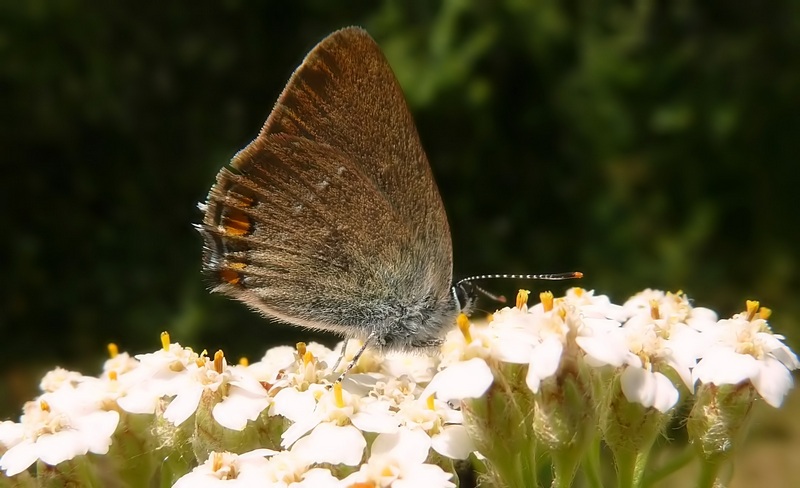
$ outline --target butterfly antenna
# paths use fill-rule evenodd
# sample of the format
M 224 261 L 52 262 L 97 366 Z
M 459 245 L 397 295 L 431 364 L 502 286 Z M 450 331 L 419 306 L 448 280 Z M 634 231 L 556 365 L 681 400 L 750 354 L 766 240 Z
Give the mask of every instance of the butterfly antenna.
M 567 272 L 565 273 L 535 274 L 499 274 L 477 275 L 465 278 L 458 281 L 455 286 L 458 286 L 468 282 L 479 280 L 492 279 L 516 279 L 545 280 L 554 281 L 583 278 L 583 272 Z M 491 294 L 485 293 L 489 296 L 493 296 Z
M 496 295 L 477 285 L 474 285 L 475 290 L 488 298 L 500 303 L 505 303 L 508 301 L 504 295 Z M 460 280 L 459 284 L 462 282 Z
M 477 275 L 462 279 L 455 283 L 452 289 L 461 311 L 467 312 L 471 308 L 475 301 L 477 292 L 498 302 L 503 303 L 507 301 L 505 296 L 493 294 L 475 284 L 473 281 L 489 279 L 520 279 L 556 281 L 583 278 L 583 272 L 568 272 L 566 273 L 536 274 L 499 274 Z

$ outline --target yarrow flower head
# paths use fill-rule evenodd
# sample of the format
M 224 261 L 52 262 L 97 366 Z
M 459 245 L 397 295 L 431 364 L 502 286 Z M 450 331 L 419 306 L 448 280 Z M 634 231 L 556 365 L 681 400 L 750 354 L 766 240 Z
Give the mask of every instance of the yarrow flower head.
M 165 332 L 158 352 L 131 356 L 110 345 L 108 358 L 98 378 L 56 368 L 41 379 L 42 396 L 26 404 L 19 422 L 0 423 L 0 469 L 21 484 L 33 466 L 52 465 L 46 475 L 77 485 L 97 485 L 99 468 L 134 486 L 147 486 L 157 476 L 178 486 L 383 487 L 455 487 L 453 460 L 482 464 L 489 483 L 518 486 L 568 486 L 580 467 L 599 480 L 597 456 L 601 439 L 613 455 L 622 485 L 639 483 L 653 445 L 682 402 L 693 406 L 684 424 L 700 457 L 704 479 L 712 480 L 739 440 L 756 399 L 778 407 L 792 385 L 791 371 L 800 367 L 797 357 L 768 325 L 769 311 L 752 301 L 745 312 L 720 321 L 712 310 L 694 306 L 685 294 L 646 290 L 619 306 L 603 295 L 573 287 L 561 298 L 545 292 L 529 307 L 527 291 L 520 291 L 514 306 L 500 309 L 483 322 L 461 315 L 445 338 L 439 355 L 380 353 L 368 348 L 351 370 L 347 369 L 363 343 L 351 339 L 331 349 L 315 342 L 272 348 L 258 361 L 230 365 L 221 350 L 210 356 L 172 342 Z M 88 453 L 103 455 L 111 451 L 115 460 L 95 469 Z M 554 480 L 539 479 L 542 459 L 549 459 Z
M 19 423 L 5 421 L 0 424 L 0 440 L 7 450 L 0 460 L 0 467 L 9 477 L 22 472 L 38 460 L 53 466 L 90 452 L 97 454 L 107 453 L 119 420 L 119 412 L 100 410 L 93 405 L 84 403 L 73 387 L 68 384 L 53 392 L 45 393 L 35 400 L 26 403 Z
M 800 366 L 797 356 L 782 342 L 785 337 L 773 333 L 767 321 L 772 312 L 755 301 L 747 301 L 747 311 L 735 315 L 730 319 L 720 320 L 717 326 L 705 331 L 707 349 L 692 372 L 693 379 L 699 382 L 696 401 L 689 416 L 688 428 L 690 439 L 706 460 L 715 461 L 720 458 L 727 459 L 744 432 L 754 398 L 759 397 L 773 407 L 779 407 L 793 384 L 791 372 Z

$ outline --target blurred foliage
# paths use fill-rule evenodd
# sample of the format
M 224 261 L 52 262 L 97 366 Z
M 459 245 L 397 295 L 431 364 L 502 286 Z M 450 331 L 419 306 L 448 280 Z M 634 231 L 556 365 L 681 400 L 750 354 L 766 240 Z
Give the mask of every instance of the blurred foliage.
M 240 304 L 207 293 L 199 272 L 201 244 L 190 225 L 200 219 L 194 203 L 203 200 L 219 168 L 256 135 L 288 77 L 309 49 L 327 33 L 347 25 L 364 25 L 383 48 L 406 93 L 447 207 L 453 234 L 456 276 L 487 272 L 584 271 L 582 286 L 611 294 L 616 301 L 646 287 L 681 290 L 725 316 L 743 309 L 747 297 L 775 309 L 772 324 L 792 339 L 798 328 L 798 208 L 800 129 L 800 2 L 761 2 L 485 0 L 354 2 L 110 2 L 0 0 L 0 140 L 2 175 L 4 283 L 0 300 L 0 326 L 5 339 L 0 362 L 0 414 L 13 417 L 23 401 L 35 394 L 35 378 L 56 364 L 94 374 L 109 340 L 134 353 L 154 349 L 164 328 L 183 344 L 258 358 L 269 345 L 310 337 L 306 332 L 267 324 Z M 490 289 L 509 294 L 520 284 L 492 283 Z M 533 291 L 552 287 L 549 283 L 525 283 Z

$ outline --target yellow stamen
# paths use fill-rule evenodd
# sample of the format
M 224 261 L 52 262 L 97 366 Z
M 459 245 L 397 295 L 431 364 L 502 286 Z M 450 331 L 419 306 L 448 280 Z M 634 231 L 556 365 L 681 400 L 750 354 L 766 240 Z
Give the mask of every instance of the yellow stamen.
M 305 352 L 302 357 L 305 366 L 312 362 L 315 358 L 311 351 L 305 351 Z
M 366 482 L 356 482 L 348 485 L 347 488 L 377 488 L 376 484 L 370 480 Z M 388 478 L 394 476 L 389 467 L 385 468 L 383 473 L 381 475 Z
M 296 345 L 296 349 L 298 353 L 299 356 L 302 357 L 306 354 L 306 343 L 302 342 L 298 342 Z
M 528 290 L 520 289 L 516 297 L 516 308 L 520 309 L 527 305 L 528 295 L 529 297 L 530 291 Z
M 470 326 L 468 318 L 465 314 L 461 313 L 457 319 L 457 324 L 459 329 L 464 337 L 466 343 L 471 343 L 472 339 L 469 328 Z
M 196 365 L 200 368 L 204 367 L 206 363 L 207 358 L 204 356 L 199 356 L 195 361 Z
M 580 298 L 585 292 L 585 290 L 583 288 L 579 287 L 573 287 L 572 290 L 575 296 Z
M 336 382 L 333 387 L 335 404 L 339 408 L 343 408 L 345 405 L 342 390 L 342 386 L 341 382 Z
M 539 294 L 539 297 L 542 304 L 545 312 L 549 312 L 553 310 L 554 302 L 554 297 L 552 291 L 547 291 Z M 518 301 L 519 304 L 519 298 Z M 526 298 L 527 300 L 527 295 Z
M 558 316 L 562 319 L 563 322 L 565 320 L 567 315 L 567 311 L 565 307 L 560 307 L 557 312 Z
M 752 321 L 759 309 L 760 302 L 756 300 L 746 300 L 746 306 L 747 320 Z
M 222 453 L 212 452 L 212 471 L 216 472 L 217 471 L 222 468 L 223 462 L 223 457 Z
M 249 366 L 249 359 L 246 357 L 241 357 L 238 362 L 239 365 L 241 366 L 245 366 L 245 367 Z
M 765 307 L 760 307 L 759 312 L 759 318 L 766 320 L 771 316 L 772 312 L 773 311 L 769 308 Z
M 118 373 L 114 370 L 112 370 L 108 372 L 108 377 L 110 381 L 117 381 L 118 379 Z
M 170 337 L 168 332 L 167 331 L 163 331 L 160 336 L 161 340 L 162 348 L 165 352 L 169 350 L 170 342 Z
M 108 353 L 110 358 L 114 358 L 118 355 L 119 351 L 118 350 L 118 346 L 114 343 L 109 343 L 107 346 Z
M 223 364 L 224 354 L 222 350 L 218 350 L 215 354 L 214 359 L 214 367 L 215 371 L 219 374 L 222 374 L 224 368 Z
M 434 410 L 434 395 L 429 395 L 426 402 L 427 404 L 427 408 L 430 410 Z
M 490 314 L 492 313 L 488 314 L 486 319 L 488 324 L 494 321 L 494 314 Z
M 40 410 L 45 412 L 49 412 L 52 410 L 51 409 L 47 401 L 43 400 L 40 400 Z
M 660 316 L 659 301 L 654 299 L 649 301 L 650 307 L 650 314 L 652 319 L 655 320 L 660 320 Z

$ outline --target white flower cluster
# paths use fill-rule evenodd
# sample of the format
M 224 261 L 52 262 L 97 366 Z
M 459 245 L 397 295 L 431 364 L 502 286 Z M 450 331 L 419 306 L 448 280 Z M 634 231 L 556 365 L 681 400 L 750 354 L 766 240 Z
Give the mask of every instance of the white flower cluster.
M 428 394 L 435 390 L 442 399 L 461 399 L 481 396 L 493 381 L 493 376 L 488 374 L 491 361 L 528 365 L 526 383 L 535 394 L 542 381 L 555 375 L 567 352 L 578 353 L 593 367 L 611 366 L 618 369 L 623 392 L 628 401 L 666 412 L 675 406 L 679 399 L 679 386 L 665 375 L 664 370 L 676 374 L 689 392 L 694 392 L 695 384 L 735 385 L 749 380 L 765 401 L 778 408 L 792 385 L 791 371 L 800 367 L 797 357 L 783 342 L 783 336 L 772 333 L 766 320 L 770 312 L 749 301 L 750 310 L 719 321 L 716 313 L 705 307 L 692 307 L 686 295 L 647 289 L 620 305 L 612 304 L 606 296 L 597 296 L 580 288 L 573 288 L 560 300 L 543 293 L 541 302 L 530 308 L 524 305 L 528 296 L 523 292 L 522 303 L 514 308 L 506 308 L 494 314 L 489 324 L 481 326 L 460 322 L 460 330 L 451 331 L 442 350 L 442 367 L 446 368 L 427 389 Z M 576 346 L 578 351 L 564 351 Z M 474 364 L 473 358 L 484 360 Z
M 767 326 L 769 311 L 750 301 L 745 312 L 720 321 L 712 310 L 692 306 L 685 295 L 646 290 L 619 306 L 578 287 L 558 299 L 545 292 L 536 306 L 527 307 L 527 292 L 520 292 L 516 306 L 497 311 L 486 324 L 471 323 L 464 315 L 446 338 L 438 358 L 416 355 L 379 356 L 368 350 L 341 383 L 335 381 L 343 367 L 333 370 L 340 353 L 315 343 L 270 349 L 258 363 L 229 365 L 220 351 L 213 358 L 171 342 L 165 332 L 160 350 L 133 358 L 113 347 L 99 379 L 56 368 L 40 383 L 44 394 L 25 405 L 20 421 L 0 423 L 0 469 L 23 485 L 35 486 L 29 467 L 35 463 L 57 467 L 93 452 L 115 460 L 119 476 L 145 483 L 155 476 L 172 481 L 176 487 L 237 486 L 318 487 L 455 487 L 453 460 L 466 459 L 474 452 L 490 464 L 497 439 L 510 449 L 516 442 L 531 443 L 524 432 L 504 432 L 492 417 L 492 405 L 531 404 L 533 433 L 549 447 L 562 446 L 559 431 L 536 424 L 565 425 L 574 444 L 578 428 L 551 415 L 565 404 L 549 405 L 542 400 L 568 380 L 578 387 L 578 398 L 615 406 L 622 397 L 646 411 L 664 414 L 674 410 L 680 399 L 732 385 L 745 385 L 772 406 L 779 406 L 792 384 L 790 370 L 800 367 L 797 358 Z M 613 410 L 586 406 L 599 417 L 594 427 L 615 450 Z M 530 403 L 506 399 L 495 404 L 492 391 L 514 392 L 515 373 L 520 378 Z M 82 483 L 89 470 L 72 467 L 63 476 Z M 351 340 L 345 345 L 344 366 L 361 344 Z M 696 422 L 699 440 L 710 423 L 707 416 Z

